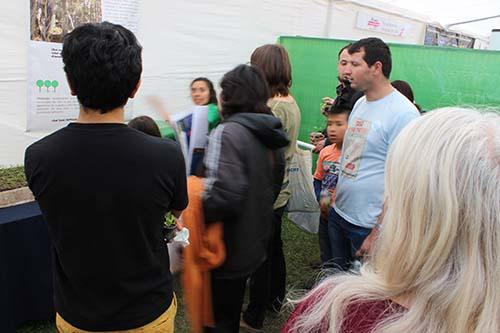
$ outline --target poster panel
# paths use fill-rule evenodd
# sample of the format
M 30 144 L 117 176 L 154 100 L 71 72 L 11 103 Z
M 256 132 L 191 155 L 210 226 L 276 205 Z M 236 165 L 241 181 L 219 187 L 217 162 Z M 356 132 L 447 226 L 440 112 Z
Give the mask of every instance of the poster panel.
M 358 14 L 356 27 L 360 29 L 372 31 L 396 36 L 405 37 L 411 29 L 412 25 L 407 23 L 402 23 L 394 20 L 390 18 L 374 15 L 361 11 L 359 11 Z
M 427 25 L 425 38 L 424 45 L 430 45 L 446 47 L 471 48 L 470 49 L 474 48 L 475 39 L 471 37 L 455 32 L 445 30 L 431 25 Z
M 71 95 L 64 71 L 61 54 L 63 36 L 78 26 L 85 23 L 108 21 L 114 23 L 123 25 L 135 33 L 137 29 L 139 10 L 139 0 L 30 0 L 30 37 L 28 49 L 28 73 L 27 96 L 28 100 L 27 131 L 43 131 L 57 129 L 77 119 L 79 110 L 79 104 L 77 98 Z M 132 104 L 130 100 L 125 109 L 127 119 L 132 116 Z

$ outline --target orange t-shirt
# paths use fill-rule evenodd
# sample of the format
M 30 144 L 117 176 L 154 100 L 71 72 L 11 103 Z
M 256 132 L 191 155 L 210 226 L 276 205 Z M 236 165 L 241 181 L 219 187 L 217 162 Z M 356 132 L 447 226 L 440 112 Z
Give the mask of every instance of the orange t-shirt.
M 327 146 L 321 150 L 317 162 L 316 170 L 313 177 L 323 183 L 321 187 L 322 191 L 326 189 L 330 192 L 331 196 L 331 206 L 333 206 L 335 199 L 336 184 L 337 185 L 340 168 L 340 162 L 341 150 L 337 149 L 336 144 L 331 145 Z

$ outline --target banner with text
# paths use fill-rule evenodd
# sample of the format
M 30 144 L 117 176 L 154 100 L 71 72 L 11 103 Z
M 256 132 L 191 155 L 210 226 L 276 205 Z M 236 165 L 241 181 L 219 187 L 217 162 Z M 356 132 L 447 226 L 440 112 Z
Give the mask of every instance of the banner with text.
M 373 31 L 386 34 L 399 36 L 404 37 L 406 36 L 411 28 L 411 24 L 399 22 L 394 20 L 394 19 L 373 15 L 365 12 L 359 11 L 357 18 L 357 28 L 365 30 Z

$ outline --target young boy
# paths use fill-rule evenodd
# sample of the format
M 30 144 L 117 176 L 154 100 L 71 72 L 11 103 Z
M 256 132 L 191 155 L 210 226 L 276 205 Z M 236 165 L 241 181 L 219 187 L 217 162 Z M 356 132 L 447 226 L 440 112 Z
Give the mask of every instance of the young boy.
M 328 213 L 334 203 L 336 187 L 339 173 L 340 159 L 345 132 L 347 128 L 349 114 L 351 110 L 348 106 L 338 105 L 334 105 L 326 112 L 327 122 L 327 137 L 333 143 L 321 150 L 314 175 L 314 185 L 316 196 L 320 204 L 321 214 L 319 229 L 319 240 L 321 261 L 323 267 L 327 267 L 329 262 L 332 258 L 330 244 L 330 240 L 328 234 Z

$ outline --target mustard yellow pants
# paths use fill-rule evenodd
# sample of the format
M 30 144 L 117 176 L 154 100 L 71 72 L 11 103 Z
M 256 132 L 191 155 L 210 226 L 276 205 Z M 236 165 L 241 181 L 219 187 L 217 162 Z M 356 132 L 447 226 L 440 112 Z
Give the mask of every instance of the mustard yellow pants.
M 144 326 L 137 328 L 128 330 L 114 331 L 109 331 L 105 333 L 108 333 L 114 332 L 119 333 L 174 333 L 174 320 L 176 315 L 177 309 L 177 303 L 175 293 L 172 302 L 169 308 L 159 317 L 152 322 Z M 62 333 L 87 333 L 91 331 L 82 330 L 75 327 L 68 323 L 57 313 L 56 316 L 56 322 L 57 332 Z

